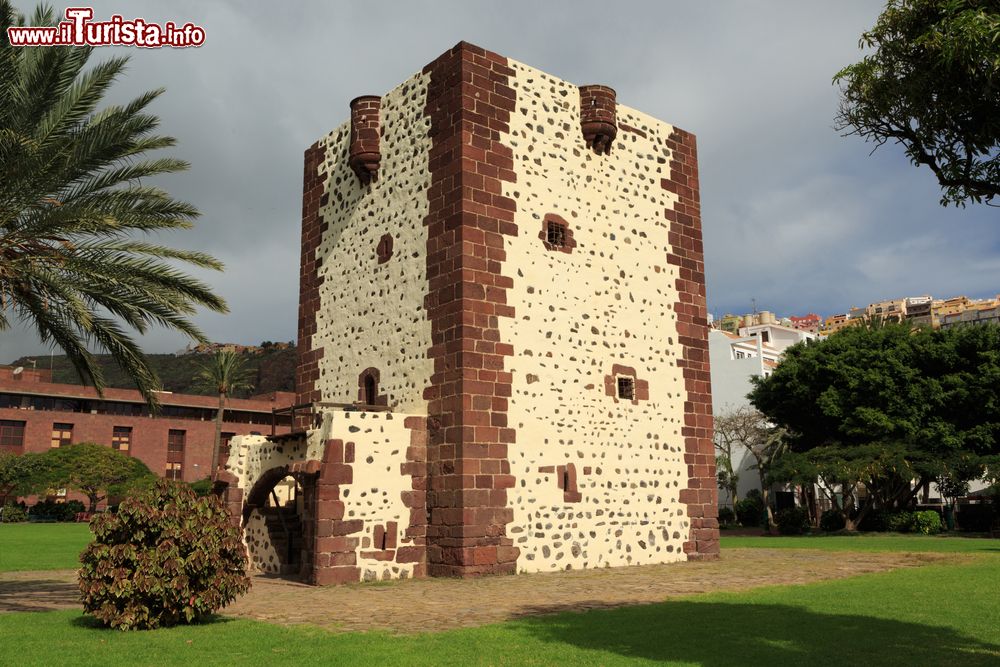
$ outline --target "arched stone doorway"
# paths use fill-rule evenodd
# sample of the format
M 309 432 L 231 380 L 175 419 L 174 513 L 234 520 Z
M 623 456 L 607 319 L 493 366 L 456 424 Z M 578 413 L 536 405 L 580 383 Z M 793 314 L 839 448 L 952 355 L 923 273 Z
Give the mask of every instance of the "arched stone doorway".
M 311 545 L 307 543 L 306 534 L 310 532 L 308 524 L 310 518 L 307 509 L 310 496 L 315 494 L 316 474 L 293 469 L 288 465 L 273 467 L 263 473 L 247 494 L 242 510 L 242 525 L 251 569 L 266 574 L 284 576 L 301 576 L 307 574 L 311 564 Z

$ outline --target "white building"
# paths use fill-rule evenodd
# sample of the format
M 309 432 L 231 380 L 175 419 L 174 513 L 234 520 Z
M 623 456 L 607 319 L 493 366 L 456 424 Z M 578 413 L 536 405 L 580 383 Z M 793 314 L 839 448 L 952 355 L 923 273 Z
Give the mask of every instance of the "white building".
M 803 341 L 820 339 L 820 334 L 799 330 L 772 322 L 740 327 L 739 336 L 719 330 L 711 330 L 709 334 L 709 347 L 713 404 L 713 414 L 717 417 L 750 404 L 747 395 L 752 390 L 751 377 L 767 377 L 779 363 L 785 350 L 795 344 Z M 751 468 L 755 460 L 745 450 L 733 462 L 740 475 L 738 490 L 739 497 L 743 498 L 750 489 L 760 489 L 758 472 Z M 727 491 L 719 490 L 719 506 L 731 506 L 732 502 Z

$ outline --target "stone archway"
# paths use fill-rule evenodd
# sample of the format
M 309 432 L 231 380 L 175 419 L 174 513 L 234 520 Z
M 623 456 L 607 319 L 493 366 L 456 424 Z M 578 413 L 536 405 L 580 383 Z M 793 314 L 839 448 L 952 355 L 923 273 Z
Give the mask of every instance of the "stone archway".
M 312 561 L 312 545 L 311 541 L 314 503 L 318 470 L 309 471 L 300 465 L 284 465 L 271 468 L 260 476 L 246 495 L 242 508 L 242 527 L 251 569 L 265 574 L 302 576 L 310 572 Z
M 361 580 L 361 571 L 357 564 L 357 553 L 364 521 L 360 519 L 347 519 L 340 486 L 353 480 L 354 444 L 335 439 L 322 439 L 318 431 L 310 431 L 308 438 L 298 434 L 268 438 L 241 439 L 237 457 L 215 475 L 215 493 L 222 498 L 234 521 L 242 529 L 252 570 L 275 575 L 295 575 L 312 584 L 340 583 Z M 290 476 L 298 489 L 294 505 L 274 501 L 273 488 Z

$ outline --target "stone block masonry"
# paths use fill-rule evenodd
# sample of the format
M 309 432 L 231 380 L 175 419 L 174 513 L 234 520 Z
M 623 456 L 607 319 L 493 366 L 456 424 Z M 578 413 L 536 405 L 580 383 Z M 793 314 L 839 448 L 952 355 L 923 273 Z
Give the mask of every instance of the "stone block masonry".
M 674 309 L 677 314 L 679 340 L 683 348 L 683 357 L 678 363 L 683 370 L 686 393 L 684 426 L 685 460 L 687 467 L 688 486 L 681 494 L 681 501 L 686 503 L 691 525 L 690 535 L 683 548 L 690 559 L 716 558 L 719 552 L 718 495 L 713 438 L 713 423 L 708 344 L 707 314 L 696 144 L 694 135 L 677 128 L 666 141 L 671 154 L 670 177 L 662 180 L 661 187 L 677 196 L 677 201 L 664 213 L 670 223 L 668 264 L 677 267 L 676 288 L 679 297 Z
M 428 456 L 428 572 L 433 575 L 460 575 L 514 572 L 518 552 L 505 532 L 512 515 L 506 492 L 512 485 L 507 450 L 514 442 L 514 431 L 508 427 L 506 416 L 512 378 L 504 363 L 514 348 L 499 335 L 499 319 L 514 317 L 514 309 L 507 304 L 506 291 L 514 282 L 504 274 L 505 237 L 518 235 L 514 219 L 515 201 L 501 193 L 501 183 L 515 179 L 511 149 L 502 143 L 516 96 L 507 83 L 513 73 L 504 58 L 463 42 L 423 70 L 430 75 L 426 111 L 431 120 L 430 186 L 426 261 L 429 290 L 425 303 L 432 330 L 432 344 L 427 354 L 434 362 L 434 373 L 425 392 L 430 420 Z
M 349 413 L 319 406 L 323 424 L 267 460 L 302 472 L 311 539 L 307 571 L 314 582 L 417 576 L 469 576 L 663 562 L 716 556 L 718 541 L 697 166 L 693 135 L 618 103 L 614 89 L 601 85 L 579 87 L 463 41 L 386 95 L 356 98 L 350 120 L 305 152 L 298 386 L 299 403 L 354 404 L 379 427 L 370 433 Z M 259 497 L 258 481 L 270 479 L 263 463 L 255 463 L 237 476 L 242 497 Z M 255 549 L 267 540 L 256 530 Z M 318 519 L 324 501 L 332 513 Z

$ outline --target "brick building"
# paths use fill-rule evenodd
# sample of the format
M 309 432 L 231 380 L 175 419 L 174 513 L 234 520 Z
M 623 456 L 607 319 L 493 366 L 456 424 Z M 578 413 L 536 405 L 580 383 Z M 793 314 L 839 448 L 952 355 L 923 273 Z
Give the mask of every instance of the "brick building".
M 265 572 L 296 572 L 315 584 L 419 576 L 457 576 L 669 562 L 718 555 L 718 529 L 697 157 L 693 135 L 617 102 L 615 90 L 601 85 L 579 86 L 462 42 L 387 94 L 352 100 L 350 120 L 316 142 L 305 153 L 300 299 L 297 431 L 281 437 L 239 437 L 216 485 L 244 529 L 252 563 Z M 288 504 L 274 502 L 271 487 L 292 478 L 299 496 Z
M 94 442 L 107 445 L 142 460 L 154 473 L 190 482 L 209 477 L 218 401 L 217 397 L 166 393 L 159 394 L 163 411 L 153 417 L 138 391 L 108 387 L 100 397 L 92 387 L 51 382 L 51 371 L 0 366 L 0 450 L 16 453 L 42 452 L 49 448 L 80 442 Z M 224 412 L 223 437 L 224 452 L 230 439 L 236 435 L 271 434 L 273 421 L 277 433 L 288 432 L 290 421 L 289 415 L 273 416 L 272 409 L 290 407 L 295 397 L 291 392 L 276 392 L 248 399 L 230 399 Z

